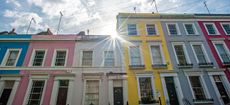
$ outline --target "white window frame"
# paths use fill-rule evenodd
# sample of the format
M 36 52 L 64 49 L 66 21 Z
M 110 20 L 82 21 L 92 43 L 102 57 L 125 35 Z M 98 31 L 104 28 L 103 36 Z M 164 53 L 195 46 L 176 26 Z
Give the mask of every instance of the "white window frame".
M 141 102 L 141 96 L 140 89 L 139 78 L 142 77 L 150 77 L 151 79 L 153 93 L 151 94 L 153 94 L 153 98 L 156 100 L 158 96 L 157 97 L 158 94 L 156 93 L 161 92 L 159 90 L 157 91 L 155 87 L 155 83 L 153 78 L 155 77 L 151 74 L 136 74 L 137 83 L 138 87 L 137 85 L 138 91 L 138 98 Z
M 214 23 L 208 22 L 204 22 L 206 23 L 203 23 L 206 31 L 208 34 L 209 35 L 220 35 L 219 31 L 217 29 L 216 25 Z M 217 34 L 210 34 L 206 26 L 206 24 L 212 24 L 213 27 L 216 33 Z
M 195 55 L 195 60 L 196 58 L 197 63 L 200 63 L 197 57 L 197 55 L 194 49 L 193 45 L 200 45 L 202 49 L 203 54 L 204 52 L 205 59 L 207 63 L 211 63 L 211 62 L 208 56 L 207 51 L 206 51 L 204 46 L 202 42 L 190 42 L 191 47 L 194 55 Z
M 99 87 L 99 91 L 98 96 L 99 94 L 99 100 L 98 98 L 99 102 L 99 105 L 100 105 L 100 100 L 101 88 L 101 84 L 102 80 L 100 79 L 84 79 L 84 84 L 83 88 L 84 86 L 83 91 L 83 96 L 82 100 L 83 98 L 82 105 L 86 105 L 84 104 L 85 102 L 85 98 L 86 86 L 86 82 L 89 80 L 95 80 L 99 81 L 99 85 L 98 83 Z
M 133 47 L 137 47 L 138 46 L 139 48 L 140 53 L 141 65 L 144 65 L 144 62 L 142 54 L 141 45 L 139 43 L 139 45 L 132 45 L 128 47 L 129 55 L 129 65 L 133 65 L 131 63 L 131 54 L 130 47 L 135 46 Z
M 227 47 L 224 41 L 212 41 L 212 42 L 217 53 L 219 58 L 220 58 L 221 62 L 223 63 L 222 57 L 220 55 L 218 50 L 217 49 L 215 44 L 223 44 L 223 46 L 226 52 L 230 59 L 230 52 Z
M 47 53 L 47 49 L 33 49 L 33 51 L 30 59 L 29 66 L 32 67 L 43 67 L 44 65 Z M 36 52 L 37 51 L 45 51 L 45 52 L 42 64 L 41 66 L 33 66 L 35 56 Z
M 190 78 L 188 77 L 193 76 L 199 76 L 199 79 L 204 92 L 205 98 L 207 99 L 211 99 L 210 93 L 209 92 L 205 81 L 204 80 L 203 75 L 202 77 L 203 73 L 198 73 L 200 72 L 190 73 L 192 72 L 188 73 L 185 74 L 189 84 L 190 90 L 192 94 L 193 99 L 197 99 L 196 98 L 194 94 L 194 90 L 193 92 L 192 86 L 190 80 Z
M 2 65 L 1 63 L 2 66 L 6 66 L 6 64 L 9 57 L 9 52 L 12 51 L 19 51 L 19 52 L 16 59 L 15 64 L 12 66 L 7 66 L 8 67 L 12 67 L 16 66 L 20 57 L 22 49 L 20 48 L 9 48 L 11 49 L 7 49 L 7 50 L 4 57 L 2 61 Z
M 126 27 L 127 32 L 126 30 L 128 36 L 140 36 L 139 32 L 138 28 L 139 30 L 139 27 L 137 23 L 127 23 L 127 29 Z M 131 24 L 135 24 L 136 26 L 136 30 L 137 34 L 135 35 L 129 35 L 128 32 L 129 34 L 128 25 L 130 25 Z
M 198 32 L 196 28 L 194 23 L 183 23 L 183 26 L 186 33 L 186 35 L 198 35 Z M 189 34 L 186 27 L 184 26 L 186 25 L 188 24 L 192 25 L 193 31 L 194 29 L 194 34 Z
M 183 94 L 180 83 L 177 73 L 166 73 L 168 74 L 164 73 L 161 73 L 160 76 L 161 76 L 161 80 L 164 93 L 164 95 L 167 103 L 167 99 L 169 102 L 169 98 L 167 89 L 165 79 L 165 77 L 173 77 L 174 81 L 175 85 L 174 83 L 176 91 L 179 103 L 181 104 L 179 105 L 183 105 L 183 104 L 182 100 L 184 96 L 183 95 Z
M 150 22 L 149 24 L 145 24 L 145 29 L 147 37 L 148 36 L 155 36 L 159 35 L 157 25 L 156 23 L 152 23 L 152 24 Z M 155 30 L 156 34 L 149 34 L 147 29 L 147 25 L 153 25 L 155 26 Z
M 218 89 L 213 78 L 213 75 L 219 75 L 221 77 L 222 81 L 222 82 L 229 97 L 230 97 L 230 85 L 228 79 L 226 77 L 224 72 L 208 72 L 209 77 L 211 81 L 213 88 L 214 86 L 215 93 L 219 99 L 221 97 Z M 223 104 L 221 105 L 225 105 L 223 101 L 222 100 L 222 99 L 217 100 L 221 103 Z
M 52 67 L 66 67 L 68 59 L 68 49 L 55 49 L 54 52 L 52 62 Z M 64 66 L 55 66 L 56 59 L 57 51 L 66 51 L 65 63 Z
M 31 91 L 33 81 L 36 80 L 34 81 L 38 80 L 41 80 L 45 82 L 44 85 L 44 86 L 41 98 L 40 103 L 40 105 L 44 104 L 43 103 L 43 101 L 45 94 L 47 82 L 48 77 L 46 76 L 34 76 L 30 78 L 28 86 L 25 97 L 23 103 L 23 105 L 26 105 L 27 104 L 29 100 L 29 96 Z
M 226 35 L 230 35 L 230 33 L 228 34 L 224 28 L 224 27 L 222 26 L 226 24 L 230 26 L 230 22 L 222 22 L 220 23 L 222 28 L 224 31 Z
M 103 52 L 103 66 L 106 67 L 115 67 L 116 65 L 116 55 L 114 50 L 106 50 L 104 51 Z M 105 66 L 105 52 L 108 51 L 106 52 L 112 51 L 113 52 L 114 62 L 114 66 Z
M 152 64 L 154 64 L 153 61 L 154 63 L 153 58 L 152 51 L 151 50 L 151 46 L 159 46 L 160 47 L 160 51 L 162 58 L 161 57 L 163 64 L 166 64 L 165 57 L 162 46 L 162 44 L 160 42 L 156 43 L 158 42 L 154 43 L 150 43 L 149 47 L 150 51 L 151 59 Z
M 168 31 L 168 35 L 174 35 L 170 33 L 168 25 L 173 24 L 176 26 L 177 34 L 174 36 L 179 35 L 180 37 L 181 33 L 179 27 L 177 23 L 166 23 L 167 31 Z
M 95 51 L 93 50 L 81 50 L 80 57 L 80 64 L 79 65 L 83 67 L 93 67 L 94 65 L 94 55 Z M 83 52 L 85 51 L 92 51 L 92 65 L 90 66 L 86 66 L 82 65 L 83 59 Z
M 172 42 L 173 51 L 176 58 L 177 65 L 178 63 L 179 65 L 179 61 L 176 53 L 175 48 L 174 46 L 177 45 L 182 45 L 183 47 L 184 54 L 185 54 L 186 61 L 189 65 L 191 62 L 191 61 L 188 55 L 186 47 L 184 42 Z

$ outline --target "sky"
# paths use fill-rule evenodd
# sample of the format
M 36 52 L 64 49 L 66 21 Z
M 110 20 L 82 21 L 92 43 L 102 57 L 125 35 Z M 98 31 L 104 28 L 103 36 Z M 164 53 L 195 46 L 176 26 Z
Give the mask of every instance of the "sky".
M 89 28 L 89 35 L 111 35 L 116 34 L 116 17 L 119 12 L 129 12 L 134 13 L 134 7 L 136 7 L 136 13 L 156 12 L 153 2 L 153 0 L 0 0 L 0 31 L 9 31 L 13 28 L 15 28 L 18 34 L 24 34 L 26 33 L 31 19 L 34 18 L 35 21 L 31 21 L 31 26 L 29 30 L 29 34 L 35 34 L 42 31 L 46 31 L 48 27 L 56 35 L 60 16 L 60 10 L 63 15 L 61 19 L 60 28 L 58 34 L 76 34 L 81 31 L 85 31 Z M 208 13 L 206 9 L 203 4 L 204 0 L 156 0 L 157 5 L 159 13 Z M 230 14 L 230 0 L 206 0 L 206 3 L 211 13 L 222 14 Z

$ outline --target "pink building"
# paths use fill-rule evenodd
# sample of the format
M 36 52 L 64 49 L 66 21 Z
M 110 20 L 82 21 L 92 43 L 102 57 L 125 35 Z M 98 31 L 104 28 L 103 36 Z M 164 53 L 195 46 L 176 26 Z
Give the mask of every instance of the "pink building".
M 70 72 L 72 71 L 72 66 L 74 55 L 75 43 L 76 35 L 34 35 L 31 40 L 24 62 L 22 71 L 20 73 L 22 77 L 17 91 L 15 97 L 13 101 L 13 105 L 37 104 L 48 105 L 52 105 L 56 104 L 59 105 L 66 104 L 70 104 L 71 97 L 71 93 L 73 82 L 74 74 Z
M 213 54 L 220 68 L 223 68 L 228 79 L 230 82 L 230 51 L 229 53 L 230 45 L 230 19 L 229 21 L 230 15 L 220 15 L 216 16 L 208 15 L 195 15 L 199 18 L 198 22 L 208 43 Z

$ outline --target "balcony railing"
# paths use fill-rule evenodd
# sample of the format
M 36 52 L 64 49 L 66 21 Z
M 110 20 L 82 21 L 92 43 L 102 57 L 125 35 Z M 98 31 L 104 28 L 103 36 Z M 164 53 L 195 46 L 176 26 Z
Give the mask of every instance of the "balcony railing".
M 155 105 L 160 102 L 158 101 L 160 100 L 153 100 L 145 99 L 141 98 L 143 99 L 139 101 L 139 105 Z
M 193 66 L 193 64 L 185 63 L 183 64 L 178 64 L 178 67 L 181 68 L 192 68 Z
M 211 62 L 209 63 L 198 63 L 199 67 L 202 68 L 208 68 L 213 67 L 213 63 Z
M 167 68 L 167 64 L 152 64 L 152 68 L 157 68 L 155 69 L 160 68 Z
M 132 69 L 145 69 L 145 65 L 129 65 L 129 68 Z
M 197 102 L 197 104 L 206 103 L 213 103 L 214 100 L 212 99 L 205 98 L 201 99 L 193 99 L 193 101 L 196 105 Z
M 230 67 L 230 62 L 223 62 L 223 66 L 226 67 Z

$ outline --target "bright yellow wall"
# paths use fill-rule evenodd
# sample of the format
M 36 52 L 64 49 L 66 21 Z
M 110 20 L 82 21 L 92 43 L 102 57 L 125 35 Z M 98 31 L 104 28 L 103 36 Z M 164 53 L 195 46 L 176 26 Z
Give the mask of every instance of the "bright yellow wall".
M 125 65 L 128 77 L 128 99 L 129 105 L 139 105 L 138 103 L 139 99 L 138 92 L 138 88 L 137 79 L 135 75 L 135 72 L 139 71 L 144 72 L 152 71 L 154 78 L 155 92 L 156 90 L 160 91 L 161 97 L 162 105 L 166 105 L 164 97 L 163 89 L 162 87 L 161 80 L 159 72 L 161 70 L 172 70 L 172 67 L 170 58 L 167 47 L 160 21 L 156 19 L 128 19 L 124 19 L 123 23 L 122 21 L 123 26 L 121 26 L 120 34 L 120 35 L 125 37 L 123 38 L 128 42 L 125 42 L 124 50 L 125 52 Z M 145 69 L 143 70 L 129 70 L 129 56 L 128 47 L 131 41 L 141 41 L 140 44 L 141 47 L 143 60 L 145 65 Z M 167 69 L 153 69 L 151 65 L 152 64 L 151 60 L 151 56 L 149 46 L 148 41 L 161 41 L 163 51 L 166 63 L 168 64 Z M 130 23 L 136 23 L 138 27 L 139 35 L 140 36 L 133 36 L 131 37 L 127 35 L 127 24 Z M 150 23 L 154 23 L 157 25 L 158 33 L 160 35 L 154 36 L 147 36 L 146 29 L 145 25 L 148 23 L 149 25 Z

